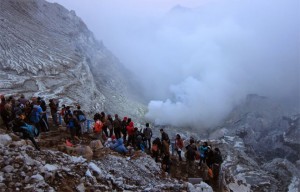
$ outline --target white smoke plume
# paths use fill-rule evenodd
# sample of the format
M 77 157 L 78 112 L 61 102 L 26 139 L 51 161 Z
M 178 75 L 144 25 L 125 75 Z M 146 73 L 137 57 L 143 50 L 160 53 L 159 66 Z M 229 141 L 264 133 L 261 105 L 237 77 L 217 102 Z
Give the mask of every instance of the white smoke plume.
M 82 17 L 97 38 L 103 40 L 104 44 L 115 53 L 124 64 L 135 73 L 144 88 L 144 95 L 149 100 L 147 117 L 159 124 L 188 125 L 193 126 L 198 125 L 213 126 L 225 117 L 235 104 L 244 99 L 247 94 L 253 93 L 278 99 L 293 101 L 296 106 L 300 107 L 300 17 L 300 2 L 296 0 L 277 0 L 271 1 L 249 0 L 239 1 L 235 0 L 223 1 L 167 1 L 147 0 L 143 1 L 133 0 L 127 1 L 115 0 L 107 2 L 101 1 L 84 1 L 56 0 L 68 8 L 75 10 L 78 16 Z

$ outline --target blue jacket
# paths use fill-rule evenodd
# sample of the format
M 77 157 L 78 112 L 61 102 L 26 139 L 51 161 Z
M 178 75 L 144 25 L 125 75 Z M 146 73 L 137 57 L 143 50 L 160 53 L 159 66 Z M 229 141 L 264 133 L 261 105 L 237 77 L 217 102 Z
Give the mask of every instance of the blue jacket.
M 115 143 L 110 146 L 110 150 L 111 149 L 117 152 L 122 153 L 127 153 L 128 151 L 126 147 L 124 146 L 123 142 L 123 138 L 119 138 L 116 142 L 117 143 Z
M 205 158 L 206 157 L 206 153 L 208 149 L 208 147 L 207 146 L 203 146 L 203 145 L 198 148 L 198 149 L 200 153 L 201 158 Z

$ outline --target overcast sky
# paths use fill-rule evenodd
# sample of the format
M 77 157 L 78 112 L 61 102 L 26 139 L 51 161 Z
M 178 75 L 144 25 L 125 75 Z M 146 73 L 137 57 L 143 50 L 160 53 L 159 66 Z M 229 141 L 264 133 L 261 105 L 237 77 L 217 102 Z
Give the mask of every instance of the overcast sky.
M 121 61 L 138 76 L 145 89 L 145 93 L 151 101 L 148 106 L 149 110 L 147 117 L 153 119 L 158 123 L 173 123 L 177 125 L 196 124 L 200 122 L 204 125 L 209 126 L 213 125 L 225 116 L 231 110 L 233 106 L 244 98 L 246 94 L 253 93 L 278 99 L 286 98 L 294 100 L 295 104 L 299 106 L 300 89 L 300 29 L 300 0 L 227 0 L 209 1 L 193 0 L 189 1 L 169 0 L 74 0 L 48 0 L 52 2 L 58 2 L 70 10 L 74 10 L 83 20 L 98 39 L 103 41 L 106 47 L 112 51 Z

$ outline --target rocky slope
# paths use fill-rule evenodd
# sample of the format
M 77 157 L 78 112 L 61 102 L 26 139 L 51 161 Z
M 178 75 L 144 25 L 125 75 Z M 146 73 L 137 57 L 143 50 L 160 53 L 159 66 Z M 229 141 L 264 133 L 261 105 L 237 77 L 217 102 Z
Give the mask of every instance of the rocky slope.
M 182 180 L 178 180 L 164 175 L 161 171 L 160 164 L 158 164 L 149 156 L 144 153 L 139 152 L 135 152 L 133 156 L 122 156 L 114 152 L 107 148 L 98 148 L 93 150 L 92 158 L 87 159 L 78 154 L 71 155 L 55 150 L 55 146 L 62 143 L 58 139 L 52 147 L 46 147 L 47 139 L 54 139 L 53 132 L 41 136 L 40 144 L 42 147 L 42 151 L 37 151 L 31 146 L 31 142 L 27 142 L 19 139 L 13 134 L 3 134 L 4 131 L 0 129 L 0 155 L 0 191 L 79 191 L 81 192 L 88 191 L 181 191 L 212 192 L 211 187 L 203 182 L 193 185 Z M 78 144 L 83 147 L 86 144 Z
M 144 111 L 144 106 L 140 104 L 133 99 L 129 99 L 132 95 L 133 90 L 130 79 L 131 75 L 118 60 L 102 43 L 97 41 L 81 19 L 77 17 L 74 11 L 69 11 L 60 5 L 55 3 L 49 3 L 43 0 L 26 0 L 22 1 L 14 0 L 2 0 L 0 3 L 0 92 L 3 94 L 16 94 L 25 93 L 25 96 L 41 96 L 47 98 L 59 98 L 61 102 L 67 104 L 80 103 L 87 112 L 104 111 L 111 113 L 127 114 L 131 116 L 140 116 Z
M 291 109 L 277 103 L 268 98 L 256 95 L 249 95 L 243 103 L 236 107 L 228 117 L 225 122 L 221 124 L 215 132 L 211 133 L 211 138 L 224 138 L 225 142 L 237 150 L 232 150 L 224 149 L 228 157 L 224 165 L 232 177 L 234 182 L 227 186 L 236 187 L 242 187 L 244 191 L 300 191 L 300 171 L 299 167 L 300 157 L 300 145 L 299 134 L 300 130 L 299 117 L 299 109 Z

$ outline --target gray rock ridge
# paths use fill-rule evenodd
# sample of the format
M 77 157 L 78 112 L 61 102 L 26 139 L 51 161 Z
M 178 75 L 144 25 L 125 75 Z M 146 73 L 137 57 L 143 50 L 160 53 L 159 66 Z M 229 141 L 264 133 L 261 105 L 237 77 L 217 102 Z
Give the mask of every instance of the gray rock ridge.
M 249 95 L 243 103 L 236 107 L 228 117 L 224 123 L 219 126 L 217 130 L 210 136 L 218 136 L 223 139 L 229 144 L 228 148 L 222 149 L 227 152 L 224 165 L 228 174 L 227 181 L 227 185 L 231 189 L 247 191 L 297 191 L 300 189 L 299 180 L 299 158 L 299 133 L 300 129 L 299 122 L 299 111 L 292 109 L 288 110 L 288 108 L 269 98 L 256 95 Z
M 144 113 L 145 109 L 144 105 L 137 102 L 133 99 L 128 98 L 133 89 L 130 80 L 130 73 L 106 47 L 101 42 L 97 41 L 81 19 L 77 17 L 74 11 L 69 11 L 59 4 L 53 3 L 49 3 L 43 0 L 26 0 L 22 1 L 14 0 L 4 0 L 0 2 L 0 92 L 3 94 L 16 94 L 25 93 L 25 96 L 41 96 L 45 98 L 59 98 L 61 103 L 70 104 L 79 103 L 85 111 L 92 113 L 96 111 L 105 111 L 108 113 L 118 113 L 135 117 L 140 116 Z

